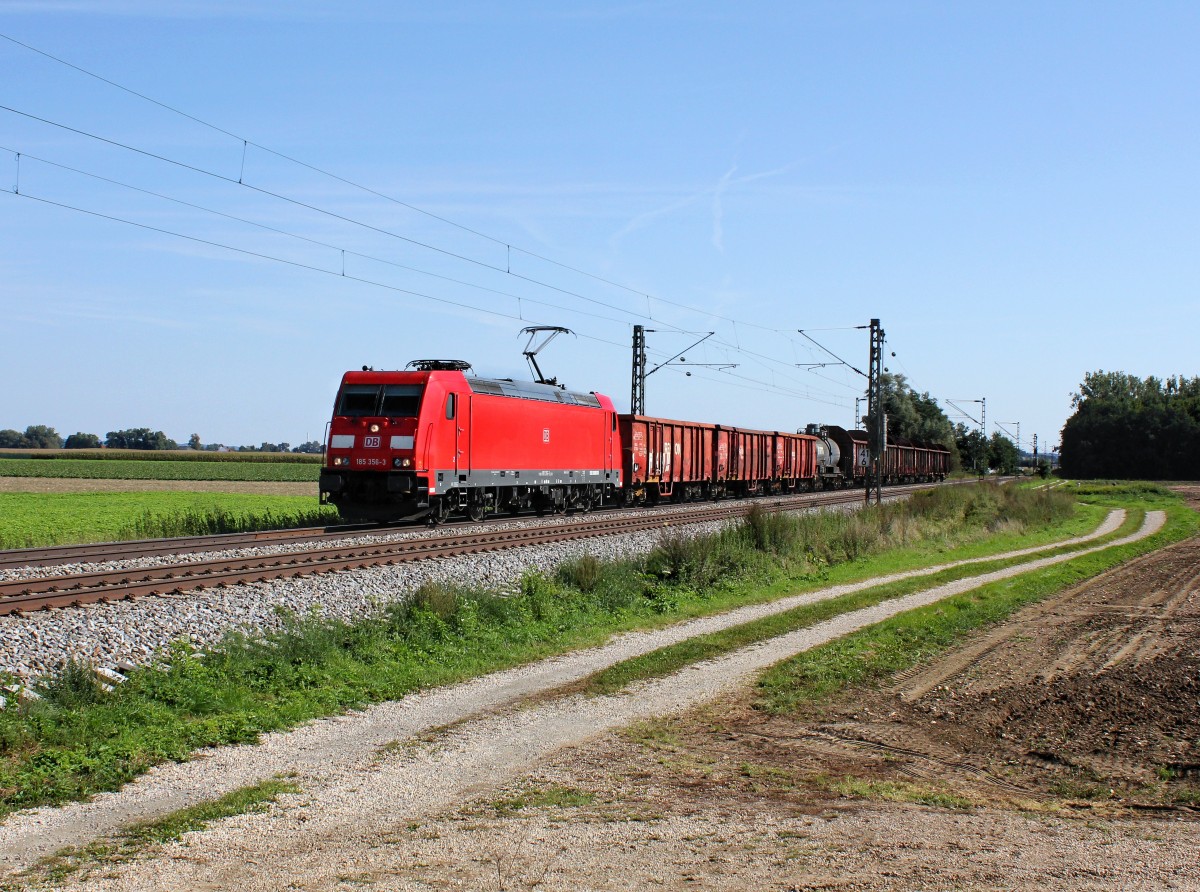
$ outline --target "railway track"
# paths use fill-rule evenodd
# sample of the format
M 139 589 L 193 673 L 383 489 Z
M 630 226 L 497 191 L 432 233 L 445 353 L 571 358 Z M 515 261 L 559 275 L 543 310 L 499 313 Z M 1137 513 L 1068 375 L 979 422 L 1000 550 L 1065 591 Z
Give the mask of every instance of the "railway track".
M 699 506 L 666 514 L 618 512 L 522 528 L 475 530 L 369 543 L 324 546 L 275 554 L 160 565 L 151 568 L 99 571 L 0 581 L 0 615 L 129 599 L 150 595 L 176 595 L 200 589 L 492 551 L 507 548 L 630 533 L 735 518 L 750 510 L 744 503 Z M 48 550 L 59 563 L 98 559 L 89 555 L 102 554 L 102 560 L 188 552 L 250 545 L 265 545 L 363 534 L 340 529 L 334 532 L 297 530 L 237 537 L 201 537 L 183 540 L 180 547 L 167 540 Z M 860 503 L 864 497 L 859 490 L 844 490 L 780 498 L 768 504 L 769 510 L 802 510 L 813 507 Z M 924 486 L 892 487 L 892 494 L 906 494 Z
M 89 563 L 165 555 L 227 550 L 237 548 L 314 541 L 333 540 L 378 532 L 380 528 L 373 524 L 333 526 L 172 538 L 18 549 L 0 551 L 0 570 L 30 567 L 41 567 L 80 563 Z

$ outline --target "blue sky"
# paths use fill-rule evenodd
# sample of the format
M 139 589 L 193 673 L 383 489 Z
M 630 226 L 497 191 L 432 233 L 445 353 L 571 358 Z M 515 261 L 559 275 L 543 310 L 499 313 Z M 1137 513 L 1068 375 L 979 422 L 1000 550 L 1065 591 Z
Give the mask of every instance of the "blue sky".
M 1023 446 L 1056 444 L 1074 390 L 1087 370 L 1196 375 L 1200 269 L 1200 5 L 1189 3 L 380 2 L 0 2 L 0 143 L 1 188 L 0 233 L 0 300 L 6 325 L 0 368 L 11 385 L 0 404 L 0 428 L 49 423 L 65 434 L 144 426 L 229 444 L 320 439 L 341 372 L 367 364 L 392 369 L 420 357 L 467 358 L 481 374 L 525 376 L 523 325 L 566 325 L 578 334 L 548 346 L 541 366 L 574 388 L 606 393 L 628 408 L 631 324 L 647 324 L 653 365 L 714 330 L 686 359 L 701 368 L 663 367 L 646 384 L 649 413 L 789 430 L 813 421 L 850 425 L 863 382 L 845 367 L 802 368 L 830 358 L 795 332 L 802 327 L 836 355 L 866 370 L 868 319 L 879 317 L 888 336 L 888 367 L 943 402 L 987 398 L 988 423 L 1020 421 Z M 190 119 L 11 42 L 16 40 L 200 120 Z

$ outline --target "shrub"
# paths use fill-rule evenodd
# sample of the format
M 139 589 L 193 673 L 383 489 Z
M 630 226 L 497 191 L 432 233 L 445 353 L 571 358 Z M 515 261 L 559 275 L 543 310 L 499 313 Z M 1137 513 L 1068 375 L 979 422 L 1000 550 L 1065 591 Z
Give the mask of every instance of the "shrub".
M 564 584 L 573 586 L 581 592 L 589 594 L 595 591 L 600 582 L 602 574 L 602 564 L 593 554 L 585 554 L 577 559 L 563 563 L 558 569 L 558 578 Z

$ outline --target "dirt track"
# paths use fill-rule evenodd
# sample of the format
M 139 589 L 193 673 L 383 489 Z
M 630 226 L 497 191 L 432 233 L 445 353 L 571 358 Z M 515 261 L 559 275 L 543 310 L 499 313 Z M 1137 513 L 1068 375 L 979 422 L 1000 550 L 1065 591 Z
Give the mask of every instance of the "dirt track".
M 876 691 L 858 692 L 827 708 L 792 718 L 770 718 L 746 706 L 746 697 L 727 698 L 670 720 L 648 723 L 562 757 L 500 793 L 399 834 L 389 844 L 408 861 L 357 875 L 363 885 L 400 889 L 453 888 L 460 884 L 506 888 L 695 889 L 1200 889 L 1200 540 L 1194 539 L 1131 563 L 1015 618 L 923 670 Z M 513 809 L 508 802 L 565 795 L 578 790 L 595 798 L 581 806 Z
M 479 722 L 469 741 L 482 755 L 475 796 L 453 795 L 446 806 L 413 820 L 399 820 L 405 797 L 424 795 L 421 789 L 397 788 L 390 822 L 370 791 L 402 764 L 414 765 L 411 784 L 439 789 L 462 735 L 456 728 L 379 751 L 367 773 L 333 776 L 338 794 L 332 801 L 301 795 L 273 815 L 235 818 L 109 880 L 94 874 L 86 888 L 197 888 L 245 874 L 246 888 L 513 889 L 1037 889 L 1200 888 L 1197 780 L 1186 766 L 1200 761 L 1197 701 L 1200 541 L 1193 540 L 1142 559 L 1024 613 L 923 671 L 801 717 L 769 718 L 749 708 L 744 692 L 549 755 L 523 773 L 499 768 L 506 760 L 522 765 L 541 747 L 536 708 Z M 520 751 L 500 738 L 515 723 L 537 732 Z M 329 822 L 330 807 L 359 821 Z M 266 853 L 277 845 L 290 852 L 285 863 Z

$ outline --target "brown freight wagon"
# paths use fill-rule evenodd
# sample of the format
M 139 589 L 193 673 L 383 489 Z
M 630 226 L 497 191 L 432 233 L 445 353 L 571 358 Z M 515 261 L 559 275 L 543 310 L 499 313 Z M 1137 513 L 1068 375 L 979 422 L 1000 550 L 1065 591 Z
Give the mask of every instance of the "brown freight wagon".
M 789 434 L 643 416 L 622 415 L 617 419 L 623 447 L 623 468 L 630 501 L 637 503 L 668 499 L 683 501 L 790 491 L 816 485 L 816 438 L 803 434 Z

